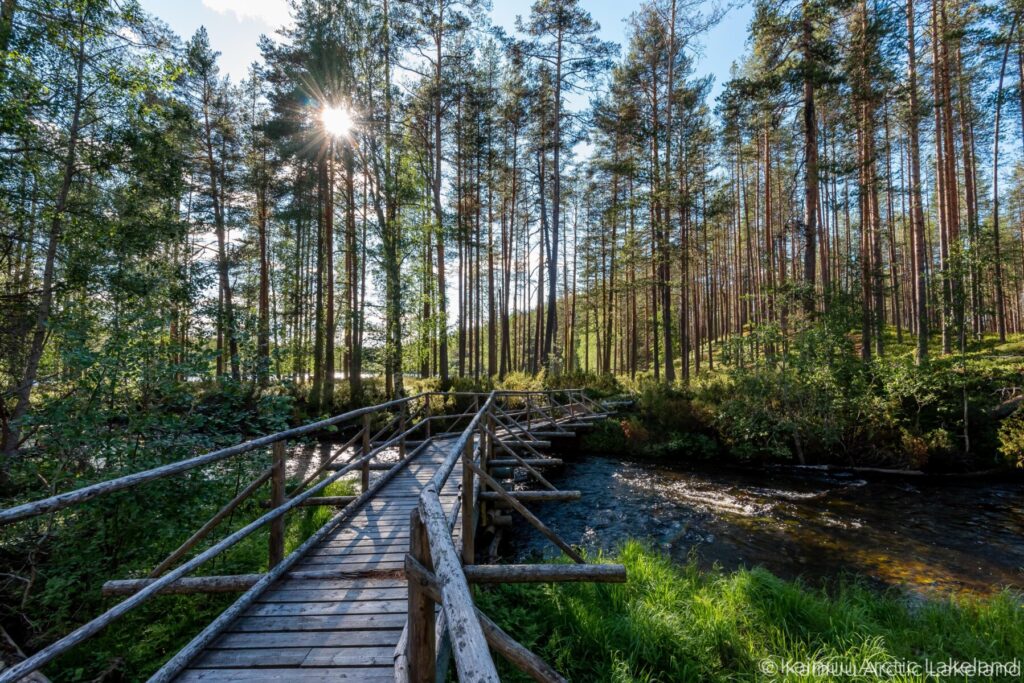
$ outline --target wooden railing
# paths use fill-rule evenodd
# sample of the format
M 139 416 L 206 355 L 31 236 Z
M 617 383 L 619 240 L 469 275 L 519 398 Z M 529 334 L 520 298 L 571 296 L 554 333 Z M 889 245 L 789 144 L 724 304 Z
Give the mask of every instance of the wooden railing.
M 402 655 L 396 662 L 396 672 L 404 676 L 406 658 L 411 680 L 431 680 L 424 667 L 437 667 L 434 633 L 457 634 L 451 641 L 457 669 L 462 680 L 498 680 L 486 647 L 488 643 L 526 671 L 547 671 L 552 675 L 538 680 L 560 680 L 544 663 L 516 643 L 473 607 L 468 583 L 512 581 L 565 580 L 624 581 L 622 569 L 611 565 L 570 567 L 554 565 L 472 567 L 476 521 L 492 501 L 501 500 L 517 510 L 576 561 L 582 561 L 578 554 L 547 528 L 487 473 L 489 461 L 498 447 L 517 466 L 523 466 L 549 491 L 555 490 L 529 461 L 544 458 L 532 444 L 540 444 L 538 425 L 563 433 L 565 420 L 595 414 L 601 408 L 578 390 L 535 392 L 427 392 L 363 408 L 180 461 L 98 483 L 0 511 L 0 527 L 67 509 L 104 495 L 180 475 L 230 459 L 271 450 L 270 464 L 143 578 L 107 581 L 103 594 L 129 597 L 30 657 L 0 673 L 0 683 L 14 683 L 78 645 L 157 594 L 242 591 L 242 595 L 156 673 L 150 681 L 170 681 L 233 620 L 249 607 L 266 587 L 286 573 L 308 551 L 355 514 L 432 441 L 441 438 L 453 440 L 446 459 L 420 497 L 419 508 L 412 518 L 411 551 L 405 567 L 410 578 L 409 620 Z M 266 573 L 226 576 L 189 576 L 196 570 L 264 527 L 270 527 Z M 287 442 L 344 427 L 354 430 L 348 439 L 289 491 L 286 485 Z M 298 507 L 325 505 L 341 507 L 328 522 L 285 557 L 285 516 Z M 269 510 L 185 561 L 181 562 L 243 503 L 270 483 Z M 446 515 L 437 496 L 461 457 L 463 468 L 461 505 Z M 353 496 L 319 496 L 329 485 L 358 471 L 361 493 Z M 461 515 L 463 545 L 456 551 L 450 532 Z M 391 449 L 398 450 L 397 463 L 374 463 L 373 459 Z M 450 415 L 444 411 L 446 402 L 464 402 L 470 406 Z M 441 603 L 445 620 L 436 628 L 433 603 Z M 386 419 L 383 427 L 372 429 L 376 416 Z M 537 458 L 521 458 L 519 447 Z M 384 472 L 371 482 L 370 471 Z M 461 432 L 453 431 L 467 421 Z
M 519 643 L 474 606 L 470 583 L 582 581 L 621 582 L 627 577 L 621 565 L 586 565 L 582 556 L 523 505 L 516 494 L 507 491 L 487 470 L 497 448 L 511 456 L 512 464 L 522 467 L 547 490 L 547 500 L 578 498 L 579 492 L 559 492 L 516 448 L 522 448 L 539 460 L 546 459 L 532 444 L 540 441 L 535 425 L 550 427 L 552 434 L 565 433 L 564 421 L 599 416 L 582 392 L 546 392 L 492 392 L 464 430 L 449 446 L 446 458 L 420 496 L 418 508 L 411 515 L 410 547 L 404 564 L 408 586 L 408 622 L 396 655 L 396 680 L 423 683 L 445 680 L 448 644 L 461 681 L 500 681 L 490 648 L 537 681 L 556 682 L 565 681 L 551 666 Z M 519 513 L 577 564 L 554 564 L 474 566 L 476 552 L 475 533 L 489 500 L 500 500 Z M 452 472 L 461 460 L 463 477 L 459 509 L 446 515 L 439 496 Z M 457 549 L 451 533 L 457 522 L 455 511 L 461 519 L 461 549 Z M 435 603 L 442 605 L 442 613 L 435 618 Z
M 419 430 L 427 435 L 431 422 L 431 403 L 446 400 L 450 394 L 427 392 L 351 411 L 302 426 L 253 439 L 237 445 L 0 510 L 0 527 L 50 513 L 56 513 L 105 495 L 187 473 L 218 463 L 271 449 L 271 463 L 144 578 L 106 582 L 103 593 L 110 595 L 129 594 L 128 598 L 23 661 L 0 672 L 0 683 L 12 683 L 39 669 L 159 593 L 210 592 L 246 590 L 242 597 L 161 670 L 155 680 L 168 680 L 197 652 L 218 627 L 240 613 L 267 584 L 284 574 L 305 551 L 353 514 L 416 455 L 419 449 L 406 452 Z M 318 468 L 290 491 L 286 491 L 285 468 L 288 442 L 345 427 L 357 429 L 344 445 L 320 463 Z M 189 577 L 193 572 L 259 530 L 270 526 L 267 573 L 235 576 Z M 285 558 L 284 554 L 285 516 L 300 506 L 344 504 L 328 523 Z M 269 481 L 270 487 L 269 511 L 177 566 L 183 558 Z M 317 497 L 326 487 L 356 471 L 361 473 L 361 493 L 348 499 Z M 399 451 L 399 461 L 391 464 L 372 462 L 379 455 L 395 447 Z M 385 427 L 371 434 L 373 418 L 383 415 L 391 418 Z M 370 485 L 370 469 L 383 469 L 385 473 Z M 336 462 L 346 455 L 345 463 Z

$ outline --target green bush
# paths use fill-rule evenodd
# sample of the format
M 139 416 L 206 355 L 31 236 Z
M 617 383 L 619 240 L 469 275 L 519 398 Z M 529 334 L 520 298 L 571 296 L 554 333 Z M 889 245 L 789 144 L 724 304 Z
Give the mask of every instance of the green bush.
M 999 451 L 1006 461 L 1019 468 L 1024 466 L 1024 408 L 1018 408 L 1012 415 L 1003 421 L 999 428 L 998 434 L 999 444 Z

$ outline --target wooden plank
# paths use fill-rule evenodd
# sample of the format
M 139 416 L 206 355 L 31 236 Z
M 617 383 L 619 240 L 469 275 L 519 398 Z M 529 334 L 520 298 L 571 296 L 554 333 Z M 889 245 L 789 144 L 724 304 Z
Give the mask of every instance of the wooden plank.
M 300 569 L 329 569 L 336 568 L 340 570 L 350 571 L 374 569 L 387 570 L 404 568 L 404 562 L 400 560 L 362 561 L 356 558 L 345 558 L 338 560 L 331 558 L 310 558 L 302 562 Z M 404 553 L 399 553 L 398 556 L 404 556 Z
M 380 600 L 378 601 L 283 603 L 279 602 L 256 604 L 246 612 L 246 616 L 263 616 L 267 617 L 288 616 L 366 615 L 371 614 L 397 614 L 406 615 L 407 607 L 405 600 Z
M 190 669 L 183 672 L 177 680 L 187 683 L 232 683 L 240 681 L 254 683 L 275 683 L 286 681 L 297 683 L 332 683 L 336 681 L 359 681 L 367 683 L 393 683 L 394 675 L 392 667 L 388 666 L 377 667 L 284 669 Z
M 310 551 L 305 557 L 328 557 L 351 556 L 370 556 L 385 553 L 404 553 L 408 548 L 408 540 L 404 538 L 404 542 L 379 544 L 373 543 L 361 543 L 356 545 L 342 546 L 322 546 Z
M 397 546 L 393 546 L 371 552 L 355 553 L 344 551 L 314 555 L 307 555 L 306 559 L 312 562 L 321 563 L 366 563 L 380 561 L 387 561 L 404 560 L 404 556 L 407 550 Z
M 233 632 L 343 631 L 358 631 L 378 629 L 400 629 L 405 625 L 406 614 L 374 614 L 372 615 L 322 615 L 301 617 L 287 616 L 265 617 L 241 617 L 230 626 Z
M 406 595 L 405 586 L 390 588 L 364 588 L 352 590 L 341 590 L 310 588 L 305 589 L 283 590 L 276 588 L 268 591 L 261 596 L 257 603 L 304 603 L 327 602 L 337 603 L 344 602 L 354 602 L 374 600 L 398 600 L 405 599 Z
M 320 667 L 329 666 L 342 667 L 379 665 L 384 666 L 393 666 L 394 652 L 394 646 L 386 647 L 365 647 L 357 649 L 345 648 L 311 648 L 301 666 L 308 667 Z
M 408 543 L 409 539 L 408 530 L 395 529 L 384 533 L 370 531 L 363 535 L 356 535 L 331 539 L 327 539 L 310 551 L 323 547 L 346 548 L 354 548 L 362 546 L 371 546 L 404 548 Z
M 233 668 L 267 668 L 304 667 L 359 667 L 386 666 L 393 662 L 394 648 L 385 646 L 356 648 L 289 648 L 275 647 L 260 649 L 230 649 L 210 650 L 197 659 L 192 668 L 198 669 Z
M 314 647 L 355 648 L 367 646 L 388 646 L 393 648 L 398 642 L 401 630 L 368 630 L 359 632 L 345 631 L 266 632 L 238 633 L 233 632 L 222 635 L 211 647 L 215 649 L 233 649 L 279 647 Z
M 355 582 L 349 579 L 320 579 L 314 580 L 300 579 L 290 580 L 286 578 L 274 585 L 274 590 L 336 590 L 343 591 L 352 589 Z M 404 579 L 373 580 L 373 587 L 384 589 L 397 588 L 405 589 L 406 583 Z
M 294 667 L 300 666 L 310 652 L 310 648 L 283 648 L 274 647 L 259 649 L 237 649 L 207 650 L 194 661 L 191 666 L 197 669 L 227 668 Z

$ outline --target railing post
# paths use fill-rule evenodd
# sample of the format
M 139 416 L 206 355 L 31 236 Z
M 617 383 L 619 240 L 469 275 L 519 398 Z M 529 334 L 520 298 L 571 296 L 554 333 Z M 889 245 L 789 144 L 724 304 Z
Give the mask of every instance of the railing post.
M 416 579 L 410 578 L 408 582 L 408 619 L 407 658 L 409 670 L 409 683 L 434 683 L 436 670 L 435 631 L 435 610 L 433 602 Z M 433 566 L 430 553 L 429 538 L 418 508 L 411 512 L 410 527 L 410 555 L 424 566 L 432 570 Z
M 278 441 L 272 444 L 271 508 L 277 508 L 285 502 L 286 450 L 284 441 Z M 268 568 L 273 568 L 283 560 L 284 554 L 285 515 L 271 521 L 269 526 L 270 530 L 268 556 Z
M 371 451 L 370 414 L 368 412 L 362 416 L 362 450 L 361 457 L 365 457 Z M 364 493 L 368 490 L 369 486 L 370 465 L 369 460 L 365 460 L 362 464 L 361 473 L 361 489 Z
M 474 498 L 473 494 L 474 488 L 474 473 L 470 465 L 473 457 L 473 439 L 468 439 L 464 448 L 462 456 L 463 472 L 463 485 L 461 505 L 462 523 L 462 559 L 464 565 L 472 565 L 475 560 L 475 531 Z
M 399 433 L 401 436 L 399 443 L 399 455 L 400 459 L 404 459 L 406 456 L 406 437 L 405 435 L 407 419 L 407 404 L 403 403 L 400 408 L 399 423 Z
M 490 461 L 494 456 L 495 450 L 494 437 L 492 436 L 497 434 L 496 422 L 492 412 L 489 410 L 483 421 L 486 428 L 486 433 L 482 438 L 486 439 L 484 448 L 482 448 L 481 465 L 486 471 Z
M 425 398 L 424 415 L 424 419 L 426 423 L 425 430 L 425 439 L 429 440 L 431 436 L 432 419 L 431 410 L 431 395 L 427 394 Z
M 532 419 L 531 412 L 532 400 L 531 395 L 528 394 L 525 398 L 526 402 L 525 413 L 525 425 L 527 429 L 530 429 L 530 424 Z

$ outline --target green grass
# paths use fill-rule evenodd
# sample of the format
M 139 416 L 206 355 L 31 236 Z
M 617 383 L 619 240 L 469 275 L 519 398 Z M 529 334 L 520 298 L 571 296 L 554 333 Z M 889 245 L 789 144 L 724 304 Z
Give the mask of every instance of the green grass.
M 630 579 L 624 584 L 515 585 L 477 591 L 480 607 L 512 635 L 573 681 L 646 682 L 673 681 L 838 680 L 812 677 L 771 678 L 760 673 L 759 662 L 764 659 L 854 664 L 906 660 L 917 662 L 955 660 L 1013 661 L 1024 653 L 1024 610 L 1018 596 L 1007 592 L 988 599 L 913 598 L 896 591 L 879 591 L 855 579 L 842 579 L 826 590 L 780 579 L 764 570 L 702 571 L 693 564 L 678 566 L 636 542 L 629 542 L 615 560 L 625 565 Z M 502 681 L 529 680 L 502 662 Z M 871 676 L 841 680 L 877 680 Z

